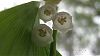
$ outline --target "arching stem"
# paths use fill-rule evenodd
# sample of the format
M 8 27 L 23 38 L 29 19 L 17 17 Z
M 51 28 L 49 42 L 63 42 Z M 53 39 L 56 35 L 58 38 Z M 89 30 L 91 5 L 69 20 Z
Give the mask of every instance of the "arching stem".
M 53 30 L 53 36 L 52 34 L 53 38 L 53 41 L 50 46 L 50 56 L 56 56 L 56 38 L 57 30 Z

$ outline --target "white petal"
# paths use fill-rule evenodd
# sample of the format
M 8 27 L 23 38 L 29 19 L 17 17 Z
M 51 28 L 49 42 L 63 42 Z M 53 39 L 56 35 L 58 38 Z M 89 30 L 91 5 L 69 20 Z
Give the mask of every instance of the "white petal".
M 43 5 L 42 7 L 40 7 L 40 9 L 39 9 L 39 17 L 40 17 L 40 19 L 42 19 L 44 22 L 50 21 L 52 16 L 57 12 L 57 6 L 56 5 L 52 5 L 52 4 L 45 4 L 45 5 Z M 46 13 L 48 13 L 48 15 L 47 15 L 44 13 L 45 11 L 48 10 Z M 50 14 L 50 15 L 49 15 Z
M 73 25 L 72 24 L 72 17 L 66 12 L 60 12 L 56 14 L 55 14 L 52 19 L 53 21 L 53 28 L 60 31 L 65 32 L 70 31 L 68 30 L 72 29 Z M 64 24 L 61 24 L 62 22 L 61 23 L 57 20 L 60 18 L 62 18 L 63 17 L 67 18 L 64 20 L 66 21 L 62 23 Z
M 52 41 L 53 43 L 52 30 L 50 28 L 49 26 L 48 28 L 48 26 L 44 24 L 41 24 L 33 28 L 32 35 L 32 40 L 34 44 L 40 47 L 43 47 L 48 46 Z M 43 37 L 39 35 L 39 31 L 37 30 L 45 28 L 46 30 L 46 36 Z

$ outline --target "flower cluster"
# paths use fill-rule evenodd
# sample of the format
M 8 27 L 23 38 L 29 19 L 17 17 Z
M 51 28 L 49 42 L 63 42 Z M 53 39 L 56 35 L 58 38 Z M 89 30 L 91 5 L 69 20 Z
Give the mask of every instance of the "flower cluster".
M 72 16 L 66 12 L 57 12 L 58 9 L 57 4 L 60 4 L 58 3 L 62 0 L 45 0 L 45 5 L 41 6 L 39 10 L 39 15 L 40 19 L 44 21 L 44 22 L 48 22 L 48 21 L 52 20 L 53 24 L 53 29 L 56 30 L 60 31 L 61 32 L 65 32 L 70 31 L 68 30 L 72 28 Z M 53 43 L 52 30 L 49 26 L 48 26 L 44 24 L 41 24 L 39 25 L 35 27 L 34 27 L 32 35 L 33 35 L 32 39 L 35 44 L 39 46 L 46 46 L 50 44 L 52 41 Z

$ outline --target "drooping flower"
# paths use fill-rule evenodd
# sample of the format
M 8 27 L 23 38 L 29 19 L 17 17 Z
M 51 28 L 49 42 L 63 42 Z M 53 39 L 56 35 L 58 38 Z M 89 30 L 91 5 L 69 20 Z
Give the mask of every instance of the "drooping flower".
M 52 29 L 46 25 L 45 24 L 41 24 L 33 28 L 32 35 L 32 40 L 35 45 L 42 47 L 44 47 L 48 45 L 52 42 L 53 42 L 52 31 Z
M 66 32 L 70 30 L 71 28 L 72 30 L 72 16 L 70 15 L 66 12 L 60 12 L 56 14 L 52 17 L 53 23 L 53 28 L 62 32 Z
M 57 12 L 57 6 L 52 4 L 47 4 L 43 5 L 42 7 L 40 7 L 39 11 L 39 15 L 40 19 L 41 19 L 45 22 L 50 21 L 52 16 Z

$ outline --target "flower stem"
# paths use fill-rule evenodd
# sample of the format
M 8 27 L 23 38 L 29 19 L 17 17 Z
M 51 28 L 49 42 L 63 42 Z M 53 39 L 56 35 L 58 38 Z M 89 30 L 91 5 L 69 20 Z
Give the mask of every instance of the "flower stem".
M 56 56 L 56 38 L 57 30 L 53 30 L 53 41 L 50 46 L 50 56 Z

